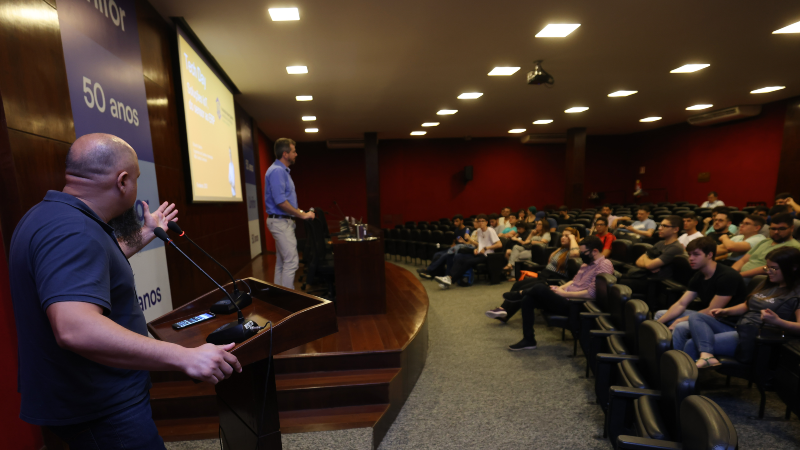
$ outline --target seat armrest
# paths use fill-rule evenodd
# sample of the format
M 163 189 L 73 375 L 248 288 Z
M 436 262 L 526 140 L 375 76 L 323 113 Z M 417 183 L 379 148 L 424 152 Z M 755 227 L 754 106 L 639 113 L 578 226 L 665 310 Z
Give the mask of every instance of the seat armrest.
M 777 336 L 773 337 L 757 336 L 756 339 L 756 344 L 759 345 L 777 346 L 782 345 L 793 340 L 799 339 L 796 337 L 785 337 Z
M 608 313 L 603 312 L 599 313 L 587 312 L 581 312 L 580 315 L 581 319 L 592 319 L 597 318 L 603 316 L 610 316 L 610 314 Z
M 616 335 L 625 335 L 625 331 L 597 330 L 591 330 L 589 331 L 591 339 L 592 338 L 599 338 L 611 336 Z
M 619 355 L 607 353 L 599 353 L 595 356 L 599 362 L 610 363 L 617 363 L 621 362 L 625 360 L 635 361 L 639 361 L 639 356 L 635 355 Z
M 625 386 L 611 386 L 609 389 L 610 395 L 613 397 L 624 398 L 628 398 L 635 399 L 644 396 L 648 396 L 658 398 L 662 397 L 661 391 L 657 390 L 647 389 L 634 388 Z
M 673 442 L 625 435 L 622 435 L 617 438 L 617 450 L 643 450 L 647 449 L 658 450 L 682 450 L 683 448 L 681 444 Z
M 570 304 L 573 304 L 580 305 L 594 299 L 584 298 L 567 298 L 568 302 L 570 302 Z

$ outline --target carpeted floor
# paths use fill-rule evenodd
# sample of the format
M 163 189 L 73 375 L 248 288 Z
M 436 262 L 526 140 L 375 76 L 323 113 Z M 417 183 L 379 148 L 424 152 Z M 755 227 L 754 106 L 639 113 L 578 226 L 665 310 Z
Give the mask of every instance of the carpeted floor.
M 572 358 L 572 341 L 562 342 L 560 329 L 548 329 L 539 317 L 535 328 L 539 349 L 517 352 L 507 351 L 506 346 L 521 340 L 521 318 L 517 315 L 507 324 L 486 318 L 483 312 L 501 304 L 501 294 L 510 288 L 510 282 L 490 287 L 484 280 L 468 288 L 454 287 L 441 291 L 435 281 L 422 280 L 430 299 L 429 322 L 430 348 L 425 368 L 402 411 L 380 446 L 380 450 L 415 449 L 611 449 L 611 445 L 602 438 L 603 413 L 594 402 L 593 379 L 583 379 L 585 359 L 581 357 Z M 800 420 L 794 415 L 790 421 L 783 420 L 784 406 L 774 393 L 768 393 L 766 420 L 751 419 L 757 414 L 759 396 L 756 389 L 747 389 L 743 381 L 735 379 L 729 389 L 724 386 L 724 378 L 713 373 L 704 373 L 701 379 L 702 393 L 721 405 L 736 426 L 742 449 L 797 449 L 800 445 Z M 363 449 L 369 447 L 369 429 L 284 435 L 284 448 L 291 449 Z M 167 444 L 169 449 L 219 449 L 217 440 Z M 397 264 L 413 272 L 416 266 Z

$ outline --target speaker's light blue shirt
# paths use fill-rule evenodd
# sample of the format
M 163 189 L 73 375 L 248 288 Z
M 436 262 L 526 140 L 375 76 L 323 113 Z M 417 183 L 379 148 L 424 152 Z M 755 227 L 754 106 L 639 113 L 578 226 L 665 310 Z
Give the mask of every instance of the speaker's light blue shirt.
M 283 164 L 280 160 L 276 160 L 268 169 L 265 174 L 264 193 L 265 205 L 267 214 L 286 215 L 288 214 L 276 206 L 288 200 L 294 208 L 298 208 L 295 186 L 290 175 L 290 169 Z

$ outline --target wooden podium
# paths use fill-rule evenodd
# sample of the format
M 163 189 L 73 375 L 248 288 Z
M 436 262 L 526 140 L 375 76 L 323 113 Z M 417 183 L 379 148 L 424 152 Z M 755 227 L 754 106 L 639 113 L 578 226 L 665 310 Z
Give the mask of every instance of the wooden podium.
M 251 338 L 237 345 L 231 353 L 237 357 L 243 367 L 242 373 L 235 374 L 215 386 L 219 411 L 219 420 L 224 448 L 233 450 L 282 449 L 275 379 L 275 369 L 271 356 L 338 332 L 335 306 L 329 301 L 300 292 L 290 290 L 253 278 L 248 278 L 238 283 L 240 290 L 252 289 L 253 303 L 242 310 L 246 321 L 251 319 L 263 327 L 270 320 L 273 328 L 266 328 Z M 222 299 L 224 295 L 216 289 L 148 323 L 148 330 L 157 339 L 191 348 L 206 344 L 206 338 L 213 330 L 237 318 L 237 314 L 219 315 L 211 320 L 199 323 L 177 331 L 172 328 L 172 324 L 207 312 L 212 304 Z M 230 290 L 231 283 L 224 287 Z
M 332 244 L 335 266 L 337 314 L 341 316 L 349 316 L 379 314 L 386 314 L 386 294 L 384 240 L 382 229 L 367 225 L 367 232 L 376 239 L 358 241 L 343 237 L 332 237 Z

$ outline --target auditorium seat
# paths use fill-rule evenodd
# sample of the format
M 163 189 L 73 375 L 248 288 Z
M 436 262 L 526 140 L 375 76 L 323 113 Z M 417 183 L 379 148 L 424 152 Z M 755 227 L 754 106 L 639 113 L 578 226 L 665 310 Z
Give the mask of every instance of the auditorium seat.
M 744 211 L 730 211 L 728 215 L 728 216 L 733 224 L 734 225 L 738 227 L 746 217 L 747 217 L 748 213 Z
M 631 250 L 632 242 L 626 238 L 622 239 L 619 238 L 612 242 L 610 256 L 609 254 L 609 259 L 614 266 L 615 270 L 619 270 L 624 267 L 625 264 L 632 264 L 636 262 L 632 260 Z
M 606 343 L 604 339 L 610 331 L 624 331 L 625 326 L 624 319 L 624 305 L 631 297 L 631 291 L 629 287 L 618 284 L 608 287 L 607 312 L 580 312 L 579 317 L 579 325 L 581 345 L 587 360 L 586 373 L 587 379 L 590 371 L 594 372 L 597 353 L 607 353 Z

